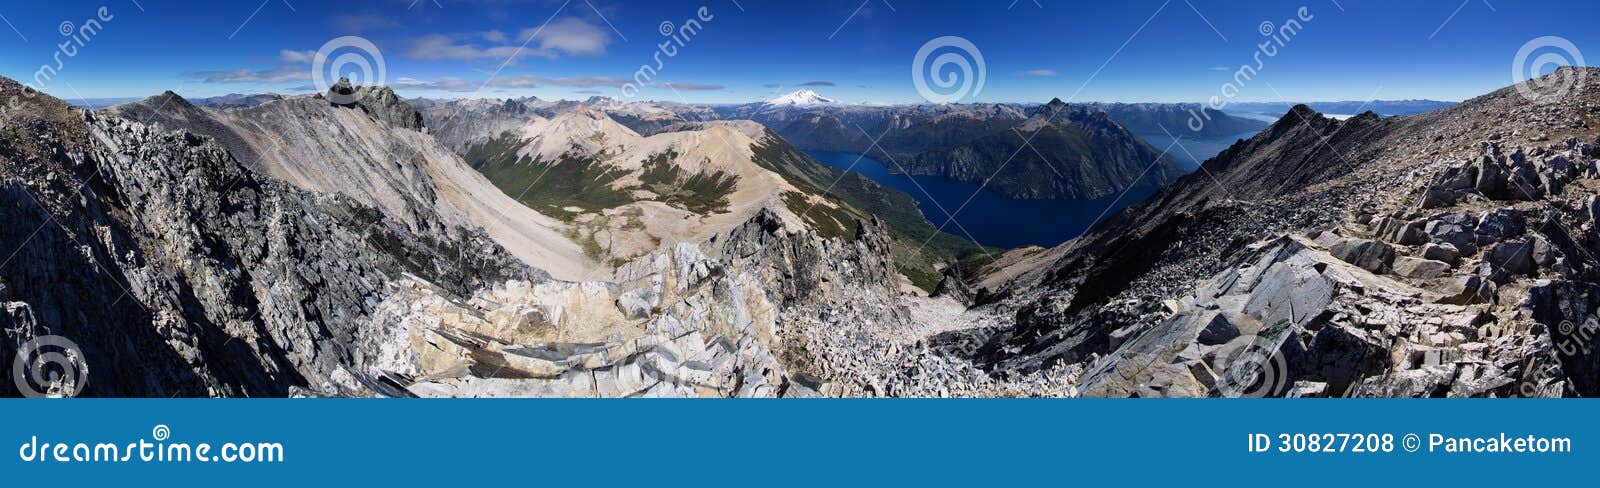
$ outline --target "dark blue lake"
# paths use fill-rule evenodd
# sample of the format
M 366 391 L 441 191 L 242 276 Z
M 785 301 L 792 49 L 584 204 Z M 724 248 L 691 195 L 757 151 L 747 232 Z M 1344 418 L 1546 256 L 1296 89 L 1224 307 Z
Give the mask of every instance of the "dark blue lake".
M 1090 200 L 1046 200 L 1012 199 L 979 187 L 977 183 L 959 181 L 937 176 L 910 176 L 893 173 L 880 161 L 853 153 L 807 151 L 811 156 L 826 165 L 859 173 L 881 184 L 904 192 L 915 198 L 922 213 L 937 226 L 945 223 L 951 213 L 956 213 L 954 222 L 944 227 L 945 232 L 971 239 L 985 245 L 1006 248 L 1034 245 L 1051 247 L 1080 235 L 1099 219 L 1103 220 L 1122 208 L 1141 201 L 1155 191 L 1148 189 L 1135 189 L 1120 197 L 1116 195 Z M 961 208 L 970 196 L 971 201 Z
M 1197 139 L 1180 136 L 1173 145 L 1174 139 L 1163 134 L 1138 134 L 1149 144 L 1159 150 L 1168 150 L 1167 154 L 1179 163 L 1185 170 L 1192 171 L 1198 168 L 1205 160 L 1213 157 L 1234 144 L 1240 139 L 1248 139 L 1254 136 L 1257 132 L 1247 132 L 1230 137 L 1211 139 Z

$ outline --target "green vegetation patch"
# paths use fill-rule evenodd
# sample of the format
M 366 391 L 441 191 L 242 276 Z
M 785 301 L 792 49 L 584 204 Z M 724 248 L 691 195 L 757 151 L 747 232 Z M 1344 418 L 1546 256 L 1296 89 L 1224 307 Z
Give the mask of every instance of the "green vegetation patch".
M 653 155 L 645 161 L 640 178 L 644 189 L 658 195 L 657 200 L 693 212 L 703 214 L 725 212 L 729 203 L 727 197 L 736 187 L 738 177 L 720 171 L 712 174 L 700 173 L 684 177 L 682 169 L 672 162 L 679 155 L 674 151 L 669 151 Z
M 569 221 L 578 214 L 621 206 L 634 201 L 627 190 L 611 188 L 610 184 L 627 175 L 625 171 L 604 165 L 605 154 L 590 158 L 573 158 L 565 156 L 556 161 L 546 162 L 516 155 L 524 142 L 509 133 L 500 137 L 470 148 L 465 157 L 468 164 L 479 171 L 497 187 L 522 203 L 542 213 Z M 569 206 L 583 210 L 575 212 L 568 210 Z
M 924 266 L 912 266 L 896 262 L 896 269 L 910 280 L 914 286 L 931 293 L 936 289 L 938 284 L 944 276 L 930 267 Z

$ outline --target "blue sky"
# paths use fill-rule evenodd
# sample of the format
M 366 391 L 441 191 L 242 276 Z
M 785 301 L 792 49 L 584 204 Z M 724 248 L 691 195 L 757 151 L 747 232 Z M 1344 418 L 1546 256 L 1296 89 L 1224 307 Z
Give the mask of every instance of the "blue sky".
M 54 65 L 63 26 L 79 32 L 103 5 L 111 17 L 42 88 L 63 99 L 146 96 L 170 89 L 191 97 L 260 92 L 298 93 L 313 87 L 313 53 L 335 38 L 355 36 L 370 40 L 382 55 L 386 82 L 406 96 L 586 98 L 595 94 L 620 98 L 641 64 L 653 64 L 664 21 L 676 29 L 705 9 L 710 18 L 639 92 L 639 98 L 712 103 L 755 101 L 805 86 L 838 100 L 892 103 L 922 102 L 913 82 L 913 60 L 924 43 L 946 35 L 968 39 L 984 59 L 984 88 L 964 101 L 1044 102 L 1055 96 L 1073 101 L 1201 101 L 1215 95 L 1240 64 L 1251 63 L 1264 21 L 1280 27 L 1304 5 L 1312 17 L 1237 95 L 1238 101 L 1408 99 L 1462 100 L 1511 84 L 1517 51 L 1535 37 L 1559 36 L 1600 58 L 1600 29 L 1593 28 L 1600 1 L 1308 0 L 1293 2 L 1201 0 L 1133 0 L 1110 2 L 1043 0 L 945 2 L 900 0 L 774 1 L 750 0 L 659 1 L 565 0 L 218 0 L 207 3 L 171 0 L 61 0 L 0 3 L 0 75 L 29 82 L 42 64 Z

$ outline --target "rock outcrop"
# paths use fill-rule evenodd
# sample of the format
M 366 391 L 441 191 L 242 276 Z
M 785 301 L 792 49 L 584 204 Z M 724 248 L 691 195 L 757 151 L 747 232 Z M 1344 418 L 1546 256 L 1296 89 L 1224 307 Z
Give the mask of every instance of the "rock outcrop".
M 1134 335 L 1134 339 L 1093 364 L 1085 376 L 1083 393 L 1095 396 L 1286 396 L 1293 392 L 1301 396 L 1521 396 L 1524 383 L 1549 373 L 1536 361 L 1516 361 L 1509 358 L 1537 358 L 1555 351 L 1552 342 L 1516 325 L 1491 322 L 1487 306 L 1438 304 L 1433 292 L 1393 281 L 1334 257 L 1311 241 L 1284 238 L 1261 243 L 1246 261 L 1199 284 L 1194 294 L 1179 300 L 1169 318 Z M 1541 378 L 1559 383 L 1559 376 Z
M 172 93 L 100 111 L 105 114 L 170 130 L 182 130 L 214 139 L 244 165 L 308 191 L 343 195 L 406 224 L 413 232 L 444 241 L 456 240 L 461 234 L 480 229 L 522 261 L 566 280 L 603 276 L 607 269 L 585 254 L 581 246 L 567 237 L 571 226 L 520 205 L 426 132 L 419 112 L 385 87 L 352 86 L 343 82 L 323 94 L 285 98 L 243 108 L 213 109 L 198 107 Z
M 851 361 L 863 361 L 857 341 L 876 336 L 871 331 L 906 328 L 908 312 L 894 300 L 887 236 L 879 223 L 860 222 L 857 239 L 826 238 L 787 222 L 776 212 L 764 211 L 745 224 L 703 245 L 681 244 L 657 251 L 618 267 L 612 283 L 514 282 L 461 299 L 416 278 L 398 284 L 401 290 L 379 306 L 378 321 L 393 331 L 387 350 L 404 352 L 369 375 L 390 378 L 410 393 L 421 396 L 555 396 L 578 397 L 679 396 L 792 396 L 889 394 L 861 369 L 852 369 Z
M 44 335 L 60 335 L 76 342 L 92 366 L 85 396 L 283 396 L 296 386 L 350 392 L 369 390 L 349 371 L 373 359 L 377 326 L 368 319 L 382 297 L 382 284 L 406 274 L 420 276 L 460 293 L 506 279 L 541 280 L 545 275 L 518 262 L 480 232 L 466 232 L 447 242 L 415 233 L 408 226 L 350 198 L 302 191 L 247 168 L 211 140 L 182 132 L 163 132 L 129 120 L 83 112 L 49 97 L 23 94 L 19 85 L 0 80 L 0 95 L 23 99 L 23 109 L 5 113 L 0 135 L 4 230 L 0 230 L 0 244 L 17 251 L 0 266 L 0 300 L 8 311 L 0 348 L 8 365 L 20 344 Z M 5 395 L 18 394 L 7 381 Z
M 1298 105 L 1270 128 L 1204 163 L 1203 175 L 1190 175 L 1079 238 L 1043 255 L 1018 264 L 1029 268 L 997 271 L 982 286 L 1000 290 L 983 308 L 1016 310 L 1017 327 L 992 336 L 970 356 L 996 373 L 1026 372 L 1064 365 L 1083 365 L 1082 394 L 1100 396 L 1595 396 L 1592 346 L 1593 283 L 1600 279 L 1600 243 L 1592 213 L 1599 186 L 1594 132 L 1579 121 L 1600 104 L 1600 87 L 1589 81 L 1553 105 L 1530 105 L 1511 87 L 1437 112 L 1385 119 L 1369 112 L 1340 122 Z M 1244 370 L 1226 360 L 1244 350 Z M 1571 76 L 1572 67 L 1549 76 Z

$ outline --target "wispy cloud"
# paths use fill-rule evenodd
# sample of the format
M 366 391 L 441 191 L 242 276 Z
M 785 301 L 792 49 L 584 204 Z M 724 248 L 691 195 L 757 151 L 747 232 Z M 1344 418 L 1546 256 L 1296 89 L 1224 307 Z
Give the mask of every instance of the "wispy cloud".
M 489 81 L 486 86 L 500 88 L 534 88 L 544 86 L 554 86 L 584 88 L 609 87 L 618 88 L 630 82 L 630 80 L 606 77 L 585 77 L 553 78 L 529 75 L 522 75 L 518 76 L 504 76 L 495 78 Z
M 710 84 L 680 83 L 682 82 L 663 82 L 656 85 L 662 88 L 666 88 L 684 91 L 716 91 L 725 89 L 726 87 L 722 85 Z
M 477 86 L 465 79 L 452 77 L 447 77 L 431 81 L 403 77 L 387 84 L 394 89 L 427 90 L 458 92 L 469 92 L 477 90 Z
M 833 82 L 827 81 L 812 81 L 808 82 L 802 83 L 797 86 L 808 87 L 832 87 L 837 85 Z
M 292 64 L 309 64 L 313 62 L 316 52 L 312 51 L 282 50 L 280 53 L 280 62 Z
M 1054 77 L 1058 74 L 1056 71 L 1048 69 L 1033 69 L 1031 70 L 1026 70 L 1018 72 L 1018 76 L 1031 77 Z
M 540 29 L 532 28 L 523 30 L 518 39 L 524 41 L 531 39 L 536 43 L 540 51 L 553 52 L 559 51 L 569 55 L 593 55 L 604 54 L 608 45 L 613 42 L 609 31 L 589 22 L 573 18 L 569 18 L 554 22 Z
M 1226 66 L 1214 66 L 1208 68 L 1208 70 L 1215 71 L 1224 72 L 1231 71 L 1234 69 Z
M 541 28 L 523 29 L 514 40 L 502 31 L 490 31 L 467 35 L 432 34 L 413 39 L 410 48 L 403 54 L 413 58 L 427 60 L 450 60 L 469 61 L 485 59 L 501 60 L 534 56 L 554 59 L 563 56 L 589 56 L 605 54 L 608 46 L 614 42 L 609 31 L 592 23 L 577 18 L 565 18 Z
M 217 70 L 193 72 L 186 75 L 191 78 L 197 79 L 204 83 L 282 83 L 311 80 L 311 73 L 308 68 L 293 66 L 281 66 L 275 68 L 260 70 L 241 69 L 233 70 Z

